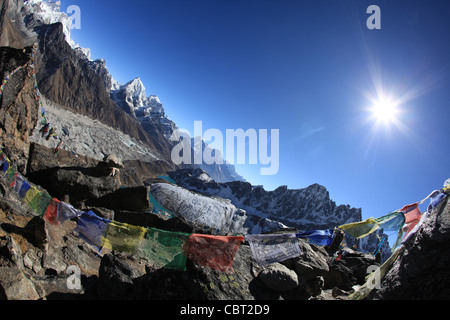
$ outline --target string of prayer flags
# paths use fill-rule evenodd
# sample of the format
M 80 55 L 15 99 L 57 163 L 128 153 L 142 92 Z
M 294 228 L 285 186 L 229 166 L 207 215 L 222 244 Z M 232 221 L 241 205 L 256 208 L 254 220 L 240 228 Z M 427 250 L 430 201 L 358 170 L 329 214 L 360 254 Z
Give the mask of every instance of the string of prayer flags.
M 186 270 L 186 256 L 184 252 L 184 247 L 187 240 L 191 234 L 185 233 L 166 231 L 153 228 L 149 228 L 137 251 L 139 255 L 147 258 L 155 264 L 155 265 L 169 269 L 184 271 Z
M 401 211 L 396 211 L 389 214 L 379 218 L 375 219 L 375 220 L 384 231 L 396 231 L 400 229 L 404 225 L 405 221 L 405 216 L 403 212 Z
M 355 238 L 359 239 L 364 237 L 374 232 L 379 229 L 379 225 L 375 219 L 371 218 L 370 218 L 360 222 L 351 223 L 339 226 L 339 228 Z
M 297 235 L 298 238 L 305 238 L 309 240 L 309 242 L 320 246 L 327 246 L 331 245 L 332 242 L 334 237 L 334 230 L 330 229 L 328 230 L 313 230 L 305 232 L 299 233 Z
M 195 263 L 228 273 L 233 271 L 232 267 L 235 255 L 242 241 L 244 241 L 244 237 L 240 236 L 218 236 L 198 234 L 192 234 L 188 239 L 185 245 L 185 251 L 188 258 Z
M 301 255 L 301 251 L 298 242 L 296 233 L 284 233 L 282 234 L 275 234 L 253 235 L 246 235 L 245 239 L 249 242 L 252 253 L 255 260 L 259 265 L 264 266 L 277 262 L 283 261 Z
M 143 227 L 130 225 L 128 224 L 115 221 L 110 221 L 107 226 L 107 228 L 104 236 L 102 239 L 102 246 L 105 248 L 121 252 L 134 253 L 142 240 L 147 230 Z
M 78 219 L 77 227 L 73 230 L 78 233 L 78 237 L 82 239 L 87 242 L 95 248 L 100 252 L 102 248 L 103 237 L 107 230 L 108 225 L 111 221 L 107 219 L 101 218 L 96 215 L 91 211 L 87 212 L 82 212 Z

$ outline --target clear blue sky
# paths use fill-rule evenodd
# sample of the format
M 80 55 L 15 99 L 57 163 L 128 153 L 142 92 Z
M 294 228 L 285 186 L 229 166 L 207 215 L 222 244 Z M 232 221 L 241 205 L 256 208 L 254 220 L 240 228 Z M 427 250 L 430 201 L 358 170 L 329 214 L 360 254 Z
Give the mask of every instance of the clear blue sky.
M 111 73 L 121 84 L 140 76 L 148 92 L 159 96 L 168 116 L 182 128 L 192 131 L 194 120 L 203 120 L 203 129 L 280 129 L 280 169 L 276 176 L 260 176 L 258 165 L 239 165 L 236 170 L 254 185 L 263 185 L 269 191 L 283 184 L 294 190 L 317 182 L 326 187 L 335 202 L 363 208 L 363 218 L 381 216 L 408 204 L 421 200 L 450 177 L 449 121 L 450 117 L 450 4 L 448 0 L 395 1 L 373 0 L 149 0 L 109 1 L 62 0 L 62 12 L 71 4 L 81 7 L 82 30 L 72 30 L 72 38 L 82 46 L 92 48 L 92 58 L 104 58 Z M 369 96 L 376 97 L 380 89 L 395 100 L 399 99 L 397 120 L 377 128 L 367 108 L 372 106 Z M 366 8 L 373 3 L 381 8 L 381 30 L 368 30 Z

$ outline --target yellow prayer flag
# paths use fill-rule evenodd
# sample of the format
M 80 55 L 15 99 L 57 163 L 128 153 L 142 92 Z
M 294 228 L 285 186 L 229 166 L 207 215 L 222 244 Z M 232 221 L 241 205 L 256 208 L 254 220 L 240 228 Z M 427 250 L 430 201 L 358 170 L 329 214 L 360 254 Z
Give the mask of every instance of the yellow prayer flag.
M 32 201 L 38 194 L 40 192 L 33 186 L 31 186 L 29 190 L 27 192 L 24 199 L 25 203 L 27 203 L 29 206 Z
M 122 223 L 116 221 L 112 221 L 108 225 L 105 235 L 102 240 L 102 246 L 108 249 L 115 250 L 122 252 L 126 252 L 131 253 L 135 252 L 145 235 L 147 229 L 139 226 L 133 226 L 128 224 Z
M 376 231 L 380 227 L 378 222 L 374 219 L 373 218 L 369 218 L 369 219 L 359 222 L 352 223 L 339 226 L 339 228 L 354 237 L 358 239 L 362 238 Z

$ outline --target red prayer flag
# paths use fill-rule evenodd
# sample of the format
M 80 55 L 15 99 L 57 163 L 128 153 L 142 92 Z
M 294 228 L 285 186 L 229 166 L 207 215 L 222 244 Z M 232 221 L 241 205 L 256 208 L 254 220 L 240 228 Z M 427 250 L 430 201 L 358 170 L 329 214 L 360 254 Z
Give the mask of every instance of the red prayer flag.
M 58 199 L 54 198 L 50 200 L 50 202 L 48 207 L 44 215 L 44 219 L 49 223 L 55 225 L 59 225 L 59 222 L 57 218 L 57 211 L 58 205 L 60 201 Z
M 405 213 L 405 223 L 406 227 L 405 236 L 415 227 L 420 220 L 422 215 L 419 209 L 418 203 L 417 203 L 405 206 L 400 210 Z
M 192 234 L 188 239 L 185 245 L 185 250 L 187 258 L 188 258 L 195 263 L 225 272 L 229 272 L 233 270 L 232 267 L 235 255 L 240 245 L 244 238 L 240 236 L 219 236 L 196 234 Z

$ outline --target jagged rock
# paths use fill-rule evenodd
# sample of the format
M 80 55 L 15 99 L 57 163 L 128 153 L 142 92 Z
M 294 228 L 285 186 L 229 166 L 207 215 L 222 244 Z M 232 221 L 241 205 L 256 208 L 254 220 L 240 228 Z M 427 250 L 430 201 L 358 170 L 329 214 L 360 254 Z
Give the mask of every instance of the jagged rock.
M 44 220 L 40 217 L 33 217 L 27 224 L 25 227 L 19 227 L 15 225 L 11 224 L 4 223 L 1 225 L 2 229 L 9 233 L 14 233 L 19 235 L 26 239 L 30 243 L 34 246 L 43 250 L 45 249 L 45 246 L 48 242 L 48 238 L 47 233 L 45 228 L 45 224 Z
M 4 238 L 4 240 L 0 238 L 0 245 L 1 255 L 7 258 L 13 262 L 14 264 L 20 268 L 23 268 L 24 262 L 22 258 L 22 252 L 21 248 L 17 244 L 13 237 L 6 235 Z
M 299 274 L 307 278 L 308 279 L 312 279 L 317 277 L 322 276 L 329 272 L 329 268 L 328 261 L 329 257 L 326 251 L 322 248 L 312 244 L 308 244 L 304 241 L 299 241 L 300 248 L 302 253 L 299 257 L 292 259 L 294 263 L 295 268 Z
M 98 198 L 111 193 L 119 189 L 120 183 L 118 177 L 109 176 L 105 177 L 100 177 L 94 176 L 92 170 L 84 168 L 55 168 L 49 178 L 50 181 L 52 194 L 59 199 L 64 199 L 65 195 L 70 195 L 70 201 L 73 202 L 81 201 Z
M 450 298 L 450 271 L 448 267 L 450 260 L 450 205 L 448 197 L 423 219 L 423 223 L 419 226 L 416 232 L 405 241 L 403 251 L 399 256 L 388 273 L 381 282 L 381 289 L 374 291 L 371 298 L 375 299 L 390 300 L 396 299 L 407 300 L 437 300 Z
M 298 287 L 299 283 L 299 279 L 297 274 L 292 270 L 289 269 L 285 266 L 279 263 L 276 263 L 269 266 L 259 273 L 258 277 L 259 277 L 266 287 L 281 292 L 291 290 Z
M 320 276 L 308 280 L 306 286 L 306 290 L 311 297 L 315 297 L 320 295 L 322 292 L 323 287 L 324 289 L 324 278 L 321 276 Z
M 124 188 L 120 188 L 104 195 L 100 197 L 93 199 L 86 201 L 86 205 L 91 206 L 97 206 L 113 210 L 125 210 L 135 212 L 151 212 L 149 197 L 150 188 L 145 186 L 140 186 L 138 187 Z
M 351 290 L 353 285 L 357 284 L 357 281 L 351 270 L 342 263 L 333 263 L 330 267 L 330 271 L 324 276 L 325 284 L 325 289 L 338 288 L 344 290 Z
M 34 249 L 29 249 L 23 257 L 23 262 L 24 266 L 35 272 L 36 274 L 42 271 L 42 258 L 38 256 L 38 255 Z
M 326 289 L 337 287 L 343 290 L 350 290 L 353 285 L 361 285 L 365 283 L 365 278 L 368 274 L 369 267 L 379 267 L 380 264 L 377 262 L 376 257 L 370 254 L 359 252 L 345 247 L 344 250 L 340 252 L 340 257 L 338 261 L 331 259 L 329 272 L 324 275 L 325 283 L 325 287 Z
M 142 275 L 146 272 L 132 267 L 129 259 L 121 258 L 111 254 L 105 254 L 102 259 L 99 270 L 99 277 L 98 292 L 101 299 L 127 299 L 132 296 L 133 290 L 134 280 Z
M 37 293 L 36 288 L 34 284 L 31 280 L 27 278 L 23 271 L 16 266 L 6 267 L 0 266 L 0 285 L 3 289 L 4 295 L 7 300 L 36 300 L 40 298 L 39 294 Z
M 111 154 L 111 155 L 106 156 L 103 161 L 109 166 L 112 167 L 121 169 L 125 167 L 124 166 L 122 160 L 115 155 Z
M 36 125 L 38 118 L 38 111 L 39 105 L 36 99 L 36 91 L 34 87 L 34 80 L 32 74 L 32 68 L 29 66 L 18 70 L 9 80 L 6 84 L 0 99 L 0 145 L 6 152 L 8 156 L 17 166 L 21 172 L 25 172 L 29 153 L 29 137 Z M 23 66 L 31 60 L 31 46 L 21 50 L 5 47 L 0 48 L 0 79 L 4 79 L 12 71 L 16 68 Z

